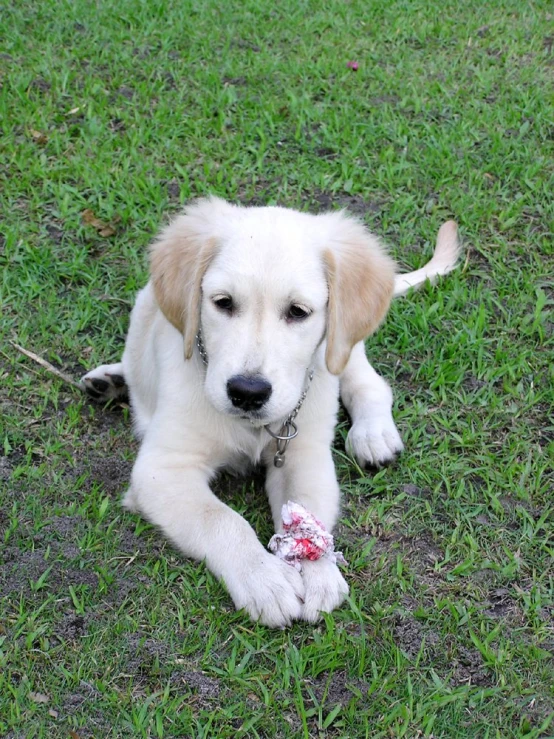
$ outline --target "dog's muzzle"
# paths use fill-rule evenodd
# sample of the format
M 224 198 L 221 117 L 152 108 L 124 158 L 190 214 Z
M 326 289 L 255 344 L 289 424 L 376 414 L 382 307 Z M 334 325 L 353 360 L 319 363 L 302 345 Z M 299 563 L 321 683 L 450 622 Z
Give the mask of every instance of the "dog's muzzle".
M 229 380 L 227 384 L 227 393 L 234 407 L 249 412 L 260 410 L 270 397 L 272 390 L 271 384 L 259 376 L 250 377 L 238 375 Z M 277 448 L 274 458 L 274 465 L 279 468 L 285 465 L 285 453 L 289 442 L 297 436 L 298 430 L 295 420 L 303 404 L 314 376 L 313 366 L 306 371 L 306 384 L 297 404 L 282 424 L 277 432 L 272 431 L 269 424 L 263 425 L 266 432 L 276 440 Z M 199 329 L 195 339 L 199 353 L 204 365 L 208 366 L 208 356 L 202 340 L 201 330 Z

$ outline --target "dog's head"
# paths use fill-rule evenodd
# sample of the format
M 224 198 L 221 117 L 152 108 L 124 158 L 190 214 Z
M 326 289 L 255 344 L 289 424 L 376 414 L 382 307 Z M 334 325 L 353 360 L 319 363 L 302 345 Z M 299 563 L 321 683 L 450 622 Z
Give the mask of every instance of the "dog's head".
M 372 333 L 384 318 L 393 295 L 394 265 L 379 243 L 359 222 L 341 212 L 315 216 L 280 208 L 242 208 L 216 198 L 198 200 L 166 228 L 151 249 L 151 269 L 156 299 L 166 318 L 183 334 L 185 359 L 191 359 L 200 325 L 208 359 L 205 388 L 211 403 L 221 412 L 264 424 L 282 420 L 293 410 L 303 390 L 307 371 L 320 351 L 330 372 L 340 376 L 355 344 Z

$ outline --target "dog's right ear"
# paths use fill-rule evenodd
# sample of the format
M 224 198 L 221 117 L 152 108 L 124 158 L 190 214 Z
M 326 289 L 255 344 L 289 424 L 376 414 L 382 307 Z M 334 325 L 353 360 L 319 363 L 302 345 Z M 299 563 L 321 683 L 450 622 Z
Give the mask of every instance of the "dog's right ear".
M 214 223 L 217 210 L 234 207 L 217 198 L 201 199 L 185 209 L 184 213 L 167 226 L 153 244 L 150 251 L 150 269 L 156 300 L 165 317 L 183 334 L 185 358 L 190 359 L 193 353 L 195 338 L 198 333 L 202 279 L 217 250 L 217 242 Z

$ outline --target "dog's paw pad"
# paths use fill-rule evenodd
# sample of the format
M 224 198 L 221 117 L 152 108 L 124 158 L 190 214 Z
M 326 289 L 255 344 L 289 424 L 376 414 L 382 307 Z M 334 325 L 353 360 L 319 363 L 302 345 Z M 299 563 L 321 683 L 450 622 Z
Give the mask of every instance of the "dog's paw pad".
M 113 385 L 117 388 L 121 388 L 125 386 L 126 384 L 125 380 L 123 376 L 118 374 L 110 374 L 109 376 Z
M 98 402 L 103 403 L 114 400 L 121 400 L 128 397 L 128 389 L 124 377 L 119 371 L 115 372 L 111 371 L 111 365 L 103 365 L 86 374 L 81 381 L 81 386 L 88 396 Z
M 90 381 L 94 390 L 101 394 L 105 393 L 109 390 L 110 384 L 107 380 L 98 379 L 93 377 Z

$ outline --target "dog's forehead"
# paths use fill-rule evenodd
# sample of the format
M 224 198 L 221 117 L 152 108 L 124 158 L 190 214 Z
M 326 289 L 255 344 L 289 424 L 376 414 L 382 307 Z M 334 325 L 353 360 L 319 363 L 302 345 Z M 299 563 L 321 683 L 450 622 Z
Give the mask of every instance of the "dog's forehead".
M 222 280 L 243 285 L 253 282 L 258 288 L 271 292 L 297 292 L 309 296 L 325 298 L 326 284 L 320 246 L 317 238 L 316 217 L 280 208 L 253 208 L 240 210 L 239 217 L 229 220 L 225 234 L 219 238 L 216 256 L 205 277 L 204 286 L 216 287 L 217 282 Z
M 249 208 L 241 209 L 236 218 L 229 221 L 229 229 L 228 234 L 224 241 L 225 247 L 234 252 L 236 256 L 248 255 L 249 259 L 254 254 L 265 260 L 272 257 L 275 252 L 288 254 L 300 257 L 310 255 L 315 251 L 316 241 L 313 234 L 318 220 L 315 216 L 277 207 L 265 207 L 263 208 Z

